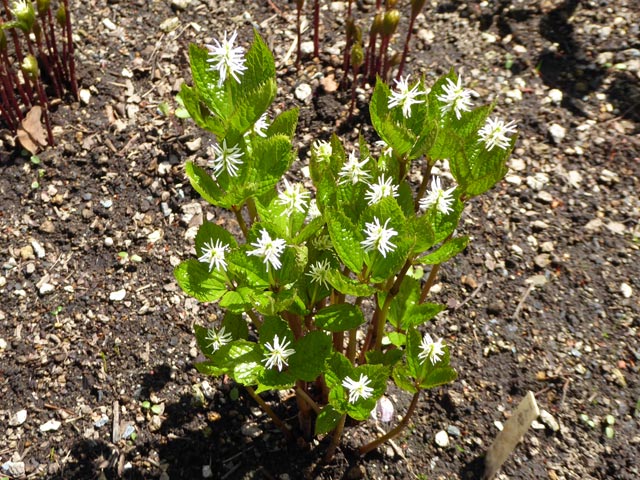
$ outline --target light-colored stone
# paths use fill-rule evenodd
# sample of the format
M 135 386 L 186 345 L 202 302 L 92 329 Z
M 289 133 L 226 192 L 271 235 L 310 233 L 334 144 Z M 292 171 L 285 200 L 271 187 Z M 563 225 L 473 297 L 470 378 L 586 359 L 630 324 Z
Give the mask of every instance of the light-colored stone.
M 300 83 L 296 88 L 294 93 L 296 98 L 301 101 L 305 102 L 306 101 L 311 98 L 312 92 L 312 88 L 309 84 L 305 83 Z
M 434 439 L 435 442 L 439 447 L 444 448 L 448 447 L 450 443 L 449 437 L 446 431 L 442 430 L 438 432 L 437 432 Z
M 542 423 L 547 427 L 553 431 L 556 432 L 560 430 L 560 426 L 556 419 L 549 412 L 545 410 L 540 410 L 540 414 L 539 418 Z
M 549 126 L 548 131 L 552 139 L 555 144 L 560 144 L 564 139 L 566 135 L 566 128 L 558 124 L 553 124 Z
M 26 421 L 27 415 L 27 410 L 25 409 L 21 409 L 10 416 L 9 421 L 9 425 L 13 427 L 21 425 Z
M 126 296 L 126 291 L 124 288 L 110 293 L 109 298 L 112 301 L 122 301 Z
M 628 284 L 623 282 L 620 286 L 620 288 L 622 295 L 626 298 L 631 298 L 633 295 L 633 291 L 632 287 Z
M 43 432 L 55 431 L 59 429 L 61 425 L 61 422 L 53 419 L 48 421 L 41 425 L 40 425 L 39 429 L 42 433 Z

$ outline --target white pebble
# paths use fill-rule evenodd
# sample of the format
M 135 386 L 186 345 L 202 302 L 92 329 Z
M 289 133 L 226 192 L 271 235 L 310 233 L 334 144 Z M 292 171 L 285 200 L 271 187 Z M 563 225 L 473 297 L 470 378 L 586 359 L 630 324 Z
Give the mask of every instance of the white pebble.
M 104 240 L 104 245 L 108 247 L 109 247 L 113 246 L 114 242 L 112 237 L 105 237 Z
M 45 283 L 40 286 L 39 291 L 40 294 L 43 295 L 49 294 L 55 290 L 55 288 L 52 284 L 48 283 Z
M 297 99 L 301 101 L 305 101 L 311 97 L 312 93 L 312 89 L 310 85 L 306 83 L 302 83 L 296 87 L 295 91 L 295 95 Z
M 513 253 L 520 256 L 524 253 L 522 248 L 516 244 L 513 244 L 510 248 Z
M 79 97 L 82 103 L 86 105 L 88 105 L 91 99 L 91 92 L 87 89 L 81 89 L 79 92 Z
M 633 290 L 631 286 L 626 283 L 621 283 L 620 288 L 622 293 L 625 298 L 631 298 L 633 294 Z
M 560 144 L 564 139 L 566 135 L 566 128 L 560 125 L 555 124 L 550 125 L 548 130 L 555 144 Z
M 112 31 L 116 29 L 117 27 L 111 20 L 107 18 L 103 18 L 102 22 L 103 24 L 107 29 Z
M 563 96 L 563 92 L 557 89 L 553 89 L 548 92 L 548 97 L 551 102 L 555 104 L 559 104 L 562 102 Z
M 41 425 L 40 424 L 39 430 L 42 432 L 55 431 L 59 429 L 61 425 L 61 422 L 52 419 Z
M 204 465 L 202 468 L 202 477 L 206 479 L 207 478 L 211 478 L 213 477 L 213 473 L 210 465 Z
M 440 447 L 445 448 L 449 446 L 450 440 L 449 442 L 449 437 L 446 431 L 442 430 L 435 435 L 435 443 Z
M 6 349 L 8 345 L 6 340 L 2 338 L 0 338 L 0 351 L 5 350 L 7 350 Z
M 124 299 L 126 295 L 126 290 L 124 289 L 120 289 L 122 290 L 115 291 L 110 293 L 109 299 L 112 301 L 120 301 Z
M 22 424 L 26 421 L 27 415 L 27 410 L 23 409 L 14 413 L 9 419 L 9 425 L 14 427 Z
M 38 258 L 44 258 L 46 254 L 46 252 L 44 248 L 37 240 L 33 239 L 31 241 L 31 245 Z

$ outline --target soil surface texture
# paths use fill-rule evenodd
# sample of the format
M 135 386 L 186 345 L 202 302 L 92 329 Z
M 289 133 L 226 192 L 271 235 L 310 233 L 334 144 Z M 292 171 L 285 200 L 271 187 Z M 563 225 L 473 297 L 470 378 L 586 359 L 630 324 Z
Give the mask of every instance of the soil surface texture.
M 206 159 L 214 138 L 172 113 L 181 82 L 189 82 L 188 43 L 206 44 L 237 28 L 240 44 L 247 46 L 255 28 L 273 50 L 278 70 L 278 96 L 270 114 L 299 105 L 301 114 L 295 145 L 300 159 L 294 172 L 302 173 L 312 142 L 337 132 L 348 146 L 361 134 L 376 141 L 368 120 L 369 85 L 358 89 L 355 116 L 347 118 L 351 92 L 340 90 L 347 2 L 320 1 L 320 56 L 312 58 L 312 2 L 305 2 L 302 66 L 295 68 L 295 1 L 172 0 L 71 1 L 79 82 L 84 102 L 64 101 L 51 113 L 57 145 L 39 154 L 38 164 L 4 137 L 0 154 L 0 478 L 93 479 L 480 479 L 483 455 L 525 394 L 531 390 L 543 412 L 499 472 L 499 479 L 640 479 L 640 82 L 640 32 L 637 0 L 572 0 L 428 1 L 416 21 L 405 75 L 424 75 L 428 85 L 452 67 L 477 94 L 476 105 L 496 102 L 496 115 L 518 123 L 519 139 L 504 182 L 466 207 L 460 233 L 472 236 L 469 248 L 442 268 L 430 298 L 447 305 L 447 310 L 426 326 L 431 334 L 445 339 L 460 378 L 453 384 L 427 392 L 405 433 L 361 459 L 355 448 L 394 426 L 408 406 L 409 394 L 389 388 L 396 416 L 391 424 L 351 423 L 332 463 L 321 462 L 328 440 L 290 444 L 242 388 L 222 379 L 204 377 L 193 367 L 199 356 L 192 329 L 194 322 L 207 326 L 221 314 L 215 305 L 201 304 L 182 293 L 173 278 L 173 267 L 195 254 L 193 236 L 204 217 L 235 229 L 234 221 L 198 198 L 185 176 L 185 161 Z M 264 400 L 292 425 L 296 423 L 295 399 L 289 392 L 264 394 Z M 354 14 L 366 29 L 376 8 L 373 0 L 354 1 Z M 399 0 L 403 17 L 392 50 L 401 51 L 408 23 L 409 1 Z

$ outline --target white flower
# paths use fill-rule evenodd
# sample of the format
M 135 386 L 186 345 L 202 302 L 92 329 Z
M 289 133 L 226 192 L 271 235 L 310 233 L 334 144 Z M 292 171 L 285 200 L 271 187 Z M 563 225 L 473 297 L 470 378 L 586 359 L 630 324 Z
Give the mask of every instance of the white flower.
M 434 205 L 436 205 L 437 210 L 446 215 L 453 211 L 452 210 L 451 206 L 454 200 L 452 195 L 456 187 L 454 186 L 446 190 L 442 190 L 440 178 L 436 176 L 433 176 L 431 184 L 431 188 L 427 192 L 426 196 L 420 200 L 419 205 L 424 210 L 428 209 Z
M 364 165 L 368 162 L 369 158 L 366 158 L 359 163 L 354 150 L 349 156 L 348 161 L 343 165 L 338 177 L 342 179 L 337 183 L 340 185 L 350 182 L 355 185 L 358 182 L 370 177 L 369 173 L 363 169 Z
M 243 151 L 236 145 L 227 148 L 226 139 L 222 141 L 222 147 L 219 144 L 213 145 L 209 152 L 214 158 L 207 163 L 213 168 L 215 174 L 219 175 L 221 171 L 225 170 L 229 175 L 234 177 L 238 175 L 238 165 L 242 164 Z
M 246 253 L 250 255 L 262 257 L 268 271 L 269 263 L 277 270 L 282 266 L 279 257 L 286 247 L 286 241 L 282 239 L 272 239 L 266 230 L 262 229 L 261 232 L 261 238 L 255 243 L 250 244 L 257 248 Z
M 370 184 L 370 189 L 365 193 L 365 197 L 368 201 L 369 205 L 372 205 L 378 202 L 383 198 L 388 196 L 397 197 L 398 195 L 398 186 L 391 183 L 393 182 L 391 177 L 385 180 L 385 176 L 383 173 L 376 184 Z
M 457 119 L 461 118 L 461 112 L 470 110 L 473 105 L 470 98 L 472 94 L 477 96 L 477 93 L 471 89 L 467 89 L 462 86 L 462 77 L 458 76 L 457 82 L 453 82 L 451 79 L 447 79 L 447 83 L 443 87 L 444 94 L 439 95 L 435 98 L 444 103 L 441 107 L 441 112 L 445 114 L 453 110 Z
M 225 258 L 225 252 L 229 251 L 229 245 L 223 243 L 218 239 L 215 244 L 211 240 L 205 243 L 202 249 L 202 255 L 197 259 L 201 262 L 209 264 L 209 272 L 215 266 L 217 270 L 222 270 L 226 271 L 227 265 Z
M 217 331 L 212 328 L 208 329 L 205 339 L 209 341 L 209 347 L 215 352 L 221 347 L 227 344 L 232 341 L 232 335 L 225 332 L 225 327 L 223 326 Z
M 387 226 L 389 219 L 385 221 L 384 225 L 380 225 L 380 220 L 376 217 L 373 218 L 374 222 L 366 223 L 364 232 L 367 237 L 364 241 L 361 242 L 366 252 L 372 250 L 375 248 L 386 258 L 386 254 L 395 250 L 396 246 L 389 239 L 399 233 L 392 228 L 387 228 Z
M 374 389 L 368 386 L 371 380 L 364 374 L 360 374 L 360 377 L 358 381 L 355 381 L 349 377 L 347 377 L 343 380 L 342 385 L 345 388 L 349 390 L 349 397 L 348 399 L 349 403 L 354 403 L 361 398 L 366 399 L 372 396 Z
M 267 114 L 265 111 L 260 117 L 253 126 L 252 131 L 256 134 L 261 137 L 266 138 L 266 134 L 265 130 L 269 128 L 269 123 L 267 120 Z
M 280 343 L 280 339 L 276 333 L 273 340 L 273 346 L 269 343 L 265 343 L 265 348 L 269 351 L 265 354 L 265 358 L 263 361 L 268 369 L 277 366 L 278 371 L 282 371 L 284 365 L 288 367 L 287 358 L 294 354 L 296 350 L 287 348 L 290 344 L 290 342 L 284 338 L 282 343 Z
M 209 52 L 210 57 L 207 61 L 212 64 L 211 69 L 219 72 L 218 87 L 222 86 L 229 73 L 239 84 L 240 82 L 238 75 L 243 75 L 247 68 L 245 65 L 245 59 L 243 54 L 244 50 L 242 47 L 233 47 L 237 36 L 237 31 L 233 32 L 228 40 L 226 30 L 221 44 L 217 39 L 214 39 L 214 45 L 205 45 Z
M 290 216 L 296 211 L 304 214 L 307 203 L 310 197 L 310 193 L 305 189 L 301 183 L 290 184 L 286 179 L 284 179 L 285 187 L 284 191 L 280 192 L 278 203 L 286 207 L 281 215 Z
M 309 219 L 312 220 L 320 216 L 321 216 L 321 212 L 318 207 L 316 199 L 311 199 L 309 204 L 308 215 Z
M 484 126 L 479 130 L 478 134 L 481 141 L 485 143 L 487 150 L 490 151 L 496 146 L 504 150 L 508 148 L 510 144 L 510 139 L 506 134 L 514 133 L 516 132 L 517 126 L 513 120 L 505 124 L 502 120 L 495 118 L 488 118 Z
M 444 353 L 444 347 L 443 340 L 439 339 L 434 342 L 430 334 L 426 333 L 423 338 L 420 345 L 420 352 L 418 357 L 423 363 L 428 357 L 433 365 L 440 361 L 441 357 Z
M 389 157 L 392 155 L 393 151 L 392 147 L 387 144 L 384 140 L 379 140 L 375 142 L 376 146 L 380 147 L 381 151 L 380 152 L 381 157 Z
M 327 258 L 323 260 L 315 262 L 314 264 L 310 266 L 310 272 L 305 274 L 310 277 L 312 282 L 322 284 L 325 288 L 329 287 L 327 280 L 327 275 L 331 268 L 330 264 Z
M 332 154 L 332 148 L 330 143 L 325 141 L 318 140 L 314 143 L 312 148 L 315 155 L 320 163 L 321 162 L 328 161 Z
M 401 105 L 404 117 L 408 119 L 411 115 L 411 106 L 414 104 L 424 103 L 424 100 L 417 100 L 417 97 L 426 93 L 420 90 L 419 89 L 419 83 L 414 86 L 413 88 L 409 89 L 409 78 L 400 77 L 396 82 L 396 90 L 391 92 L 391 96 L 388 103 L 388 108 L 390 109 Z

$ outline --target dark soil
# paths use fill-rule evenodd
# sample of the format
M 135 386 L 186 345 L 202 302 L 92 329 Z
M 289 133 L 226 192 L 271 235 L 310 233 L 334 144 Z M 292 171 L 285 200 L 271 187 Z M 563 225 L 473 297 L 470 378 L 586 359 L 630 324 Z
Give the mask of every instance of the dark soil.
M 164 101 L 173 109 L 180 83 L 189 77 L 187 47 L 190 42 L 204 43 L 236 27 L 245 46 L 255 27 L 273 49 L 278 67 L 279 95 L 272 110 L 301 106 L 297 149 L 304 164 L 311 142 L 337 131 L 347 143 L 358 137 L 358 121 L 366 121 L 368 89 L 360 91 L 356 116 L 347 120 L 350 92 L 326 92 L 322 80 L 333 75 L 340 82 L 345 3 L 323 1 L 321 58 L 304 57 L 300 71 L 294 67 L 295 2 L 195 1 L 184 11 L 166 1 L 73 2 L 80 87 L 92 93 L 88 104 L 62 103 L 52 115 L 58 145 L 40 154 L 38 166 L 4 140 L 0 163 L 0 294 L 0 464 L 23 461 L 29 478 L 69 479 L 154 478 L 203 479 L 203 466 L 210 466 L 213 478 L 425 479 L 480 478 L 480 459 L 523 396 L 530 390 L 553 421 L 537 422 L 504 465 L 499 479 L 640 479 L 640 301 L 640 199 L 640 51 L 637 1 L 571 1 L 428 2 L 417 22 L 407 74 L 425 74 L 428 84 L 453 66 L 480 96 L 476 104 L 497 100 L 497 113 L 518 123 L 520 138 L 506 180 L 467 207 L 461 229 L 473 239 L 466 251 L 443 268 L 432 297 L 450 308 L 429 326 L 452 347 L 452 362 L 460 374 L 457 383 L 426 393 L 409 428 L 398 439 L 361 459 L 354 450 L 378 433 L 374 421 L 351 425 L 333 463 L 321 463 L 327 441 L 290 445 L 241 387 L 199 375 L 193 366 L 198 355 L 192 330 L 194 322 L 206 325 L 220 313 L 214 305 L 202 305 L 184 295 L 173 280 L 173 266 L 194 254 L 193 233 L 204 217 L 225 224 L 228 217 L 203 203 L 190 188 L 182 167 L 187 160 L 205 156 L 211 139 L 189 122 L 163 115 L 157 107 Z M 296 424 L 294 400 L 284 392 L 263 397 L 291 424 Z M 392 389 L 387 393 L 400 417 L 408 405 L 408 394 Z M 300 102 L 292 93 L 303 82 L 314 88 L 312 97 Z M 433 443 L 436 432 L 449 431 L 450 446 L 443 448 Z M 374 9 L 369 0 L 356 9 L 363 22 Z M 61 421 L 60 428 L 43 433 L 39 428 L 49 420 Z M 180 26 L 165 33 L 159 26 L 173 16 Z M 613 439 L 604 434 L 608 414 L 615 419 Z M 26 422 L 15 426 L 14 413 L 26 409 Z M 124 300 L 109 300 L 112 293 L 125 289 Z M 142 405 L 145 401 L 158 406 L 154 414 Z M 128 424 L 136 433 L 123 440 Z M 373 140 L 370 126 L 359 129 Z

